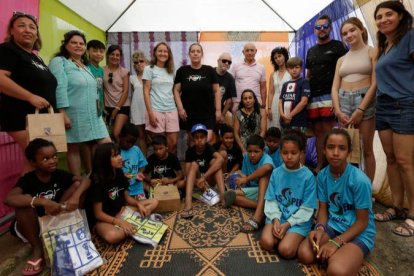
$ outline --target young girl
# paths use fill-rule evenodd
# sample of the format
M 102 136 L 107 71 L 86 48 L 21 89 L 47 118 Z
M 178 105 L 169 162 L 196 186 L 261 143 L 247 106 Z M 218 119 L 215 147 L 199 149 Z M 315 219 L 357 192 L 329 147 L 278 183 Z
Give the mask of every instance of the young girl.
M 110 244 L 118 243 L 136 231 L 136 228 L 131 224 L 118 218 L 123 208 L 128 205 L 132 209 L 136 210 L 144 217 L 149 215 L 157 205 L 152 204 L 145 200 L 138 201 L 129 195 L 128 190 L 129 182 L 122 171 L 123 163 L 118 146 L 111 143 L 107 143 L 99 146 L 96 151 L 93 164 L 93 171 L 91 176 L 92 184 L 92 190 L 93 212 L 96 219 L 96 230 L 97 234 Z
M 308 234 L 311 229 L 312 223 L 312 216 L 317 206 L 316 199 L 316 188 L 315 179 L 311 171 L 301 163 L 301 155 L 304 154 L 306 147 L 306 139 L 299 131 L 291 130 L 282 137 L 280 145 L 280 151 L 284 164 L 278 168 L 274 170 L 271 176 L 265 198 L 265 207 L 266 223 L 261 236 L 260 243 L 263 249 L 270 251 L 277 245 L 279 254 L 285 258 L 290 259 L 295 257 L 300 244 Z
M 264 110 L 259 108 L 260 106 L 256 96 L 251 89 L 247 89 L 242 92 L 241 101 L 236 112 L 236 115 L 234 119 L 234 129 L 235 139 L 238 144 L 242 150 L 243 154 L 246 152 L 246 140 L 251 136 L 256 134 L 264 137 L 266 129 L 266 117 Z
M 328 262 L 327 275 L 357 275 L 364 258 L 373 249 L 376 230 L 372 211 L 371 188 L 371 183 L 368 177 L 360 170 L 347 162 L 347 157 L 351 150 L 351 138 L 345 129 L 333 129 L 327 133 L 323 144 L 325 155 L 329 165 L 317 174 L 319 208 L 316 226 L 305 241 L 301 243 L 298 254 L 299 261 L 305 264 L 309 264 L 317 261 Z

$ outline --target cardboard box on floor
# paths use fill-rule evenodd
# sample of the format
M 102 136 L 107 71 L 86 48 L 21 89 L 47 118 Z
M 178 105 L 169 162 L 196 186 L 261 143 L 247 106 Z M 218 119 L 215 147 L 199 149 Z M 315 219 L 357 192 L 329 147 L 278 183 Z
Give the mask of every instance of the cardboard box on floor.
M 157 208 L 156 207 L 155 212 L 160 212 L 179 211 L 181 206 L 181 202 L 180 197 L 178 190 L 178 188 L 174 185 L 160 185 L 154 188 L 154 198 L 158 199 L 159 200 L 159 204 Z

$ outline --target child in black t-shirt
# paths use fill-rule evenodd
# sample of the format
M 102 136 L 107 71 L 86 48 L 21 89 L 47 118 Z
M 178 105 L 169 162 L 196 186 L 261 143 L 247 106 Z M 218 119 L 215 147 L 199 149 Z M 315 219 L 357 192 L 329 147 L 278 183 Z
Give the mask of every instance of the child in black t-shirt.
M 243 159 L 242 151 L 238 145 L 235 141 L 234 136 L 234 129 L 230 126 L 223 124 L 219 131 L 220 133 L 221 141 L 214 144 L 214 148 L 222 155 L 224 161 L 222 168 L 223 172 L 230 174 L 240 169 Z
M 127 206 L 139 212 L 144 217 L 148 216 L 157 207 L 158 203 L 157 199 L 139 201 L 130 196 L 128 191 L 129 183 L 128 179 L 124 174 L 122 170 L 123 165 L 123 161 L 118 147 L 112 143 L 106 143 L 98 146 L 94 156 L 93 169 L 91 176 L 92 183 L 91 188 L 91 195 L 93 203 L 93 212 L 96 219 L 96 230 L 97 234 L 110 244 L 118 243 L 136 231 L 136 227 L 126 221 L 120 219 L 119 217 L 122 212 L 123 207 Z
M 32 275 L 40 273 L 43 269 L 43 250 L 41 241 L 39 235 L 39 231 L 38 217 L 45 215 L 56 215 L 63 211 L 72 211 L 78 208 L 84 200 L 83 194 L 90 184 L 88 179 L 74 176 L 70 173 L 62 170 L 57 169 L 58 160 L 56 148 L 52 142 L 42 139 L 35 139 L 28 144 L 25 150 L 25 155 L 27 159 L 33 167 L 33 171 L 27 173 L 19 179 L 15 187 L 9 192 L 4 201 L 8 205 L 15 208 L 16 216 L 16 222 L 13 226 L 16 233 L 21 239 L 30 243 L 32 247 L 32 256 L 27 262 L 21 271 L 22 275 Z
M 190 131 L 193 139 L 194 145 L 186 151 L 185 163 L 186 181 L 186 194 L 184 210 L 180 213 L 182 218 L 189 219 L 193 217 L 192 206 L 192 197 L 194 185 L 204 189 L 209 187 L 209 183 L 213 181 L 217 184 L 222 204 L 224 205 L 224 183 L 222 170 L 223 158 L 210 144 L 207 144 L 207 139 L 208 131 L 206 126 L 202 124 L 195 124 Z
M 179 161 L 177 157 L 173 154 L 168 152 L 168 148 L 167 141 L 166 137 L 162 135 L 157 135 L 152 138 L 152 144 L 154 152 L 148 159 L 148 164 L 146 167 L 144 172 L 146 177 L 145 180 L 150 185 L 154 187 L 159 184 L 166 185 L 173 184 L 171 185 L 176 185 L 179 189 L 183 189 L 185 186 L 184 178 L 181 166 Z

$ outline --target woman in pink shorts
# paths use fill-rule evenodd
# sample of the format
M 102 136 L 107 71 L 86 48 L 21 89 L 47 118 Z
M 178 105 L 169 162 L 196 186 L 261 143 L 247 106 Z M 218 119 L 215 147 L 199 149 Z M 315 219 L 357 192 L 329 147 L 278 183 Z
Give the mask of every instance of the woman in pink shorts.
M 147 111 L 146 118 L 146 129 L 151 135 L 158 134 L 165 134 L 167 138 L 168 148 L 169 152 L 176 154 L 177 144 L 177 140 L 179 129 L 179 125 L 178 114 L 173 94 L 174 76 L 174 62 L 172 53 L 170 47 L 164 42 L 160 42 L 154 48 L 150 65 L 145 67 L 142 79 L 143 79 L 144 89 L 144 99 Z

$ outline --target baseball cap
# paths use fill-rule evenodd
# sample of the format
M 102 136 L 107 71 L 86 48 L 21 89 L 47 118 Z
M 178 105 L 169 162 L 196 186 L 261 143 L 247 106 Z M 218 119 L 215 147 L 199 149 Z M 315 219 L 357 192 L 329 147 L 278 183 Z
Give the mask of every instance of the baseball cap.
M 193 134 L 198 131 L 202 131 L 206 133 L 207 134 L 208 132 L 207 127 L 203 124 L 199 123 L 199 124 L 194 125 L 191 130 L 192 135 Z

